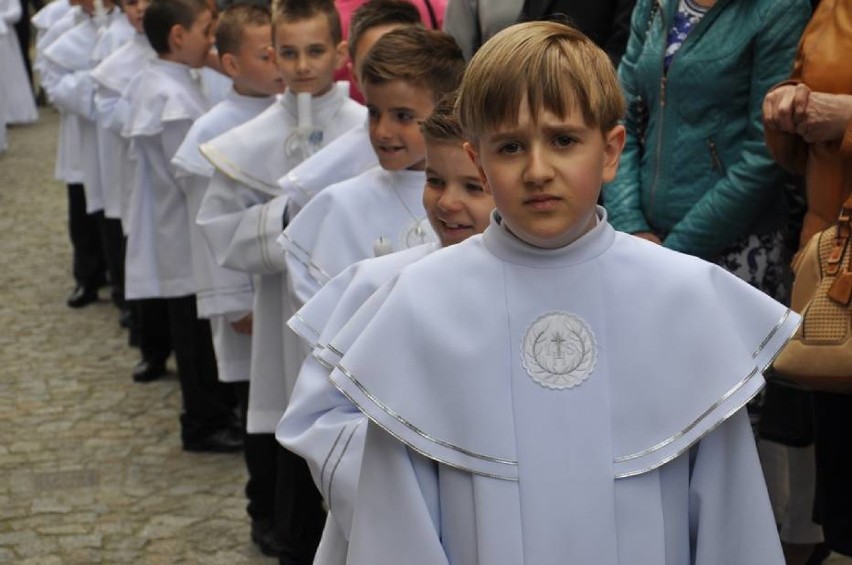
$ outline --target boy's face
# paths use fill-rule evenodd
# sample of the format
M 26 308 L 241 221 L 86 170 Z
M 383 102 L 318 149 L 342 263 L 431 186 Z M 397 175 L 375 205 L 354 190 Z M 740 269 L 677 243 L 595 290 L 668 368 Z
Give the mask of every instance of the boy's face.
M 360 76 L 361 64 L 369 51 L 378 40 L 384 35 L 393 30 L 406 27 L 406 24 L 385 24 L 364 30 L 358 40 L 353 53 L 353 60 L 347 64 L 352 75 L 355 79 L 358 87 L 363 93 L 363 86 Z
M 475 234 L 482 233 L 489 224 L 491 211 L 494 207 L 494 199 L 483 190 L 478 171 L 460 143 L 426 141 L 426 183 L 423 194 L 423 203 L 431 225 L 444 247 L 458 243 Z
M 211 10 L 203 10 L 196 18 L 192 25 L 188 29 L 178 24 L 173 26 L 170 37 L 170 50 L 176 60 L 189 66 L 195 68 L 203 67 L 213 44 L 214 22 Z
M 128 21 L 137 33 L 144 33 L 143 22 L 144 14 L 149 4 L 149 0 L 125 0 L 122 6 Z
M 387 170 L 394 171 L 406 169 L 422 171 L 425 167 L 425 142 L 418 125 L 431 114 L 434 108 L 433 94 L 429 89 L 400 80 L 393 81 L 377 84 L 368 81 L 364 83 L 364 94 L 367 104 L 369 119 L 369 132 L 372 145 L 382 167 Z
M 333 75 L 345 62 L 346 43 L 334 44 L 329 26 L 328 18 L 321 14 L 311 18 L 292 22 L 280 21 L 275 25 L 275 43 L 277 51 L 277 64 L 288 87 L 295 93 L 308 92 L 315 96 L 325 94 L 332 88 L 334 81 Z
M 235 88 L 241 95 L 261 97 L 268 96 L 283 92 L 285 85 L 282 75 L 276 64 L 274 51 L 271 44 L 271 25 L 250 25 L 243 28 L 240 48 L 236 54 L 226 54 L 222 56 L 223 68 L 233 80 Z
M 563 119 L 546 110 L 539 115 L 536 124 L 531 120 L 526 100 L 520 107 L 518 124 L 510 124 L 481 136 L 475 147 L 471 144 L 465 145 L 478 168 L 487 192 L 491 193 L 507 227 L 519 238 L 537 247 L 552 248 L 567 245 L 594 227 L 596 203 L 602 183 L 614 180 L 625 137 L 623 125 L 602 134 L 599 128 L 587 126 L 580 112 L 573 110 Z

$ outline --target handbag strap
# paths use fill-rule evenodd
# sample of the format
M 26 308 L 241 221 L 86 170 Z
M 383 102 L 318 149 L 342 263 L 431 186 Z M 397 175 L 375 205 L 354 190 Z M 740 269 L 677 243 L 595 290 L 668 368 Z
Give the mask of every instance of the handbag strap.
M 852 195 L 850 195 L 843 204 L 836 223 L 836 229 L 835 242 L 827 261 L 827 267 L 826 272 L 830 275 L 836 275 L 840 268 L 842 259 L 847 246 L 852 235 Z M 847 272 L 849 266 L 847 265 Z

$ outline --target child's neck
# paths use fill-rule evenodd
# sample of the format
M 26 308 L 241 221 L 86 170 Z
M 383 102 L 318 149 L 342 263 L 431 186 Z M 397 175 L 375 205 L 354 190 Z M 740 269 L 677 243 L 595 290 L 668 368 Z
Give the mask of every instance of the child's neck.
M 235 92 L 241 96 L 255 98 L 268 98 L 272 96 L 271 94 L 258 93 L 238 83 L 235 79 L 233 82 L 233 88 Z
M 157 57 L 161 60 L 170 62 L 182 65 L 189 67 L 189 65 L 185 62 L 178 56 L 171 52 L 166 53 L 159 53 Z

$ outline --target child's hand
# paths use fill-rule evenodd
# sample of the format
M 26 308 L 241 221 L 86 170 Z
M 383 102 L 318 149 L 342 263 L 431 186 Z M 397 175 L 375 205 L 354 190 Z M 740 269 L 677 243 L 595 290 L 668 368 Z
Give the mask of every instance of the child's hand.
M 230 323 L 231 327 L 238 333 L 246 335 L 252 335 L 253 315 L 250 313 L 238 320 Z
M 661 239 L 655 234 L 651 232 L 639 232 L 632 234 L 635 236 L 652 242 L 658 244 L 662 243 Z

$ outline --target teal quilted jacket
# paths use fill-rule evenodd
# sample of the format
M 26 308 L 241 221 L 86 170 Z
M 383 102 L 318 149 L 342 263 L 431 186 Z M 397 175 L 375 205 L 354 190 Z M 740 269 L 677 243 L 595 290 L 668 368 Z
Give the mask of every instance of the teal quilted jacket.
M 679 0 L 637 0 L 628 47 L 618 71 L 628 104 L 627 141 L 616 180 L 604 187 L 604 203 L 614 228 L 630 233 L 652 231 L 662 236 L 664 246 L 710 260 L 746 235 L 780 229 L 787 220 L 782 188 L 786 174 L 773 162 L 764 143 L 761 110 L 764 94 L 775 84 L 789 77 L 798 41 L 810 15 L 810 0 L 721 0 L 698 22 L 674 57 L 666 74 L 663 70 L 664 52 Z M 637 138 L 640 99 L 649 110 L 643 145 Z M 652 11 L 651 2 L 658 2 L 658 8 Z

